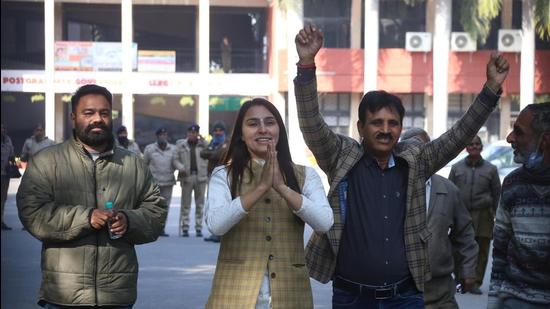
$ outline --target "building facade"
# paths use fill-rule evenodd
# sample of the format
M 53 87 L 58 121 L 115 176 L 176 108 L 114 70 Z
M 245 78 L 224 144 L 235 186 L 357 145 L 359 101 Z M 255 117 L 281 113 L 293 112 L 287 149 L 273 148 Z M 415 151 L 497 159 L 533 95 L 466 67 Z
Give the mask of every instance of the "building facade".
M 336 131 L 356 137 L 357 108 L 363 92 L 382 88 L 401 97 L 406 109 L 404 127 L 421 126 L 435 136 L 441 134 L 464 113 L 485 79 L 485 65 L 491 50 L 497 49 L 500 29 L 521 29 L 521 41 L 514 51 L 504 53 L 512 67 L 499 108 L 491 117 L 481 133 L 486 142 L 504 138 L 521 106 L 547 98 L 550 93 L 550 73 L 550 43 L 537 38 L 533 29 L 533 0 L 504 0 L 500 15 L 494 20 L 487 42 L 474 48 L 453 45 L 454 33 L 464 32 L 459 21 L 460 0 L 427 0 L 411 8 L 401 0 L 132 0 L 78 0 L 2 1 L 1 96 L 2 119 L 18 151 L 37 123 L 44 123 L 47 135 L 59 142 L 71 135 L 69 99 L 72 92 L 85 83 L 98 83 L 114 93 L 114 127 L 125 125 L 141 147 L 154 140 L 154 131 L 161 126 L 167 127 L 173 140 L 184 137 L 188 124 L 199 123 L 202 135 L 207 135 L 214 123 L 221 120 L 228 125 L 229 133 L 240 103 L 251 97 L 265 97 L 272 101 L 285 117 L 296 162 L 307 160 L 308 155 L 299 133 L 292 82 L 297 58 L 294 46 L 294 36 L 303 24 L 316 24 L 325 33 L 325 45 L 316 59 L 321 110 L 328 124 Z

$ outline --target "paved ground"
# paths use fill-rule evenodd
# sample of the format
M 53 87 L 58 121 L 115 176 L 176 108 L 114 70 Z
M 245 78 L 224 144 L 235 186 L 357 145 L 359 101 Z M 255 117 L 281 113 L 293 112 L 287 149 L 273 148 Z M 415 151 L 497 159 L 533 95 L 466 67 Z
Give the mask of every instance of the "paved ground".
M 188 238 L 177 237 L 177 219 L 179 215 L 179 201 L 180 191 L 176 185 L 168 219 L 167 230 L 171 237 L 161 238 L 152 244 L 142 245 L 137 247 L 140 264 L 140 271 L 138 285 L 138 299 L 134 309 L 147 309 L 152 308 L 165 309 L 180 308 L 187 309 L 204 308 L 209 292 L 214 271 L 219 245 L 207 242 L 192 235 Z M 26 232 L 22 231 L 15 204 L 15 194 L 19 180 L 12 180 L 5 212 L 5 221 L 14 230 L 1 232 L 1 309 L 18 309 L 37 308 L 36 297 L 40 282 L 40 243 Z M 470 309 L 485 308 L 487 300 L 486 293 L 488 288 L 487 279 L 490 269 L 488 269 L 485 282 L 482 288 L 484 295 L 476 296 L 469 294 L 457 296 L 460 307 Z M 330 308 L 331 288 L 329 284 L 324 285 L 312 280 L 315 308 Z M 312 230 L 308 230 L 305 235 L 307 240 Z

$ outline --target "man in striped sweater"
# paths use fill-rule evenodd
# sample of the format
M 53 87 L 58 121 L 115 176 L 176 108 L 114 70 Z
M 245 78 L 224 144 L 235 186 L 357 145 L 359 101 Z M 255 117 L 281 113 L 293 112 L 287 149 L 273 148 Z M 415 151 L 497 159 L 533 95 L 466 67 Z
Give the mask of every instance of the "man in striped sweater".
M 514 148 L 514 161 L 524 165 L 505 177 L 502 189 L 502 197 L 497 212 L 494 230 L 493 259 L 488 308 L 525 308 L 529 309 L 550 307 L 550 240 L 550 103 L 530 104 L 521 111 L 507 140 Z

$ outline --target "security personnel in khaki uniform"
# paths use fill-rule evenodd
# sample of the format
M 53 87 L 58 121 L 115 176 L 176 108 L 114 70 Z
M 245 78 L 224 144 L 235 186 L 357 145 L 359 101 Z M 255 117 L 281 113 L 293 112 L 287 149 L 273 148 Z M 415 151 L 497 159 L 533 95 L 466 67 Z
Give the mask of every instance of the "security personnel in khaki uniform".
M 195 207 L 195 225 L 196 237 L 202 237 L 203 206 L 204 206 L 205 193 L 208 177 L 207 171 L 208 161 L 199 155 L 207 146 L 199 134 L 200 127 L 196 124 L 192 124 L 187 131 L 187 138 L 176 141 L 177 150 L 173 160 L 173 165 L 179 172 L 178 179 L 181 185 L 182 191 L 180 208 L 179 229 L 180 236 L 189 237 L 189 217 L 192 200 L 192 196 L 194 193 Z

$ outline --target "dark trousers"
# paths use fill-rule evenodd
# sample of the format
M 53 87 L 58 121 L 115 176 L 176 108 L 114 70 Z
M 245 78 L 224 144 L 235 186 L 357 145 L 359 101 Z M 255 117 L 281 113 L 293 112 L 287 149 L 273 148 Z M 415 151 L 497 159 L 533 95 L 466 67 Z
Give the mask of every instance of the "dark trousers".
M 336 287 L 337 284 L 333 283 L 333 288 L 332 309 L 388 309 L 392 308 L 423 309 L 424 305 L 423 293 L 417 290 L 413 283 L 410 287 L 406 287 L 395 294 L 391 297 L 383 299 L 377 299 L 369 293 L 353 292 L 350 290 Z
M 490 247 L 491 238 L 487 237 L 477 237 L 476 235 L 475 239 L 479 247 L 479 251 L 478 256 L 476 268 L 476 283 L 481 287 L 483 280 L 487 266 Z
M 99 308 L 108 309 L 132 309 L 133 305 L 112 306 L 64 306 L 55 304 L 47 303 L 44 306 L 44 308 L 49 309 L 71 309 L 75 308 L 76 309 L 95 309 Z

